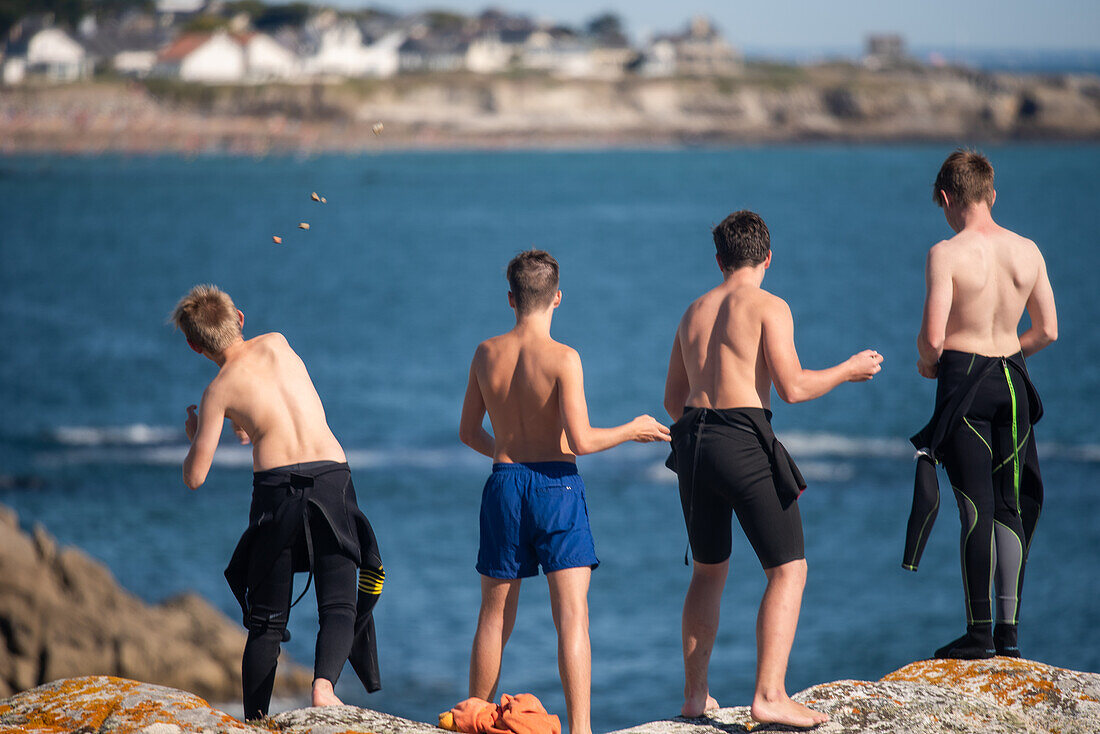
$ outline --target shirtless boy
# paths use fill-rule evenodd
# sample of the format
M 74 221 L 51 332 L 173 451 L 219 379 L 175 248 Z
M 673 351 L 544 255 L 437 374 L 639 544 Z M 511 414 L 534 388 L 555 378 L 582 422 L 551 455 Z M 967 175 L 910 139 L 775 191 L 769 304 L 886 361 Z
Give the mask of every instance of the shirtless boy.
M 646 414 L 615 428 L 595 428 L 589 424 L 580 357 L 575 350 L 550 338 L 552 314 L 561 302 L 557 261 L 545 251 L 531 250 L 517 255 L 508 265 L 509 305 L 515 310 L 516 324 L 513 330 L 480 343 L 473 358 L 460 423 L 461 442 L 494 460 L 493 470 L 484 487 L 480 515 L 480 545 L 476 569 L 481 574 L 482 602 L 471 654 L 469 696 L 492 701 L 498 684 L 503 649 L 514 626 L 521 579 L 536 575 L 540 564 L 548 580 L 552 614 L 558 637 L 558 660 L 571 734 L 590 734 L 590 652 L 587 595 L 592 570 L 598 565 L 588 520 L 584 485 L 577 471 L 574 457 L 607 449 L 627 441 L 668 441 L 668 429 Z M 482 427 L 486 411 L 492 424 L 492 435 Z
M 1034 243 L 996 224 L 990 213 L 996 197 L 993 168 L 983 154 L 958 149 L 945 160 L 934 184 L 933 197 L 957 235 L 930 248 L 926 269 L 927 292 L 918 344 L 920 375 L 938 381 L 935 413 L 929 425 L 912 440 L 928 459 L 943 462 L 955 494 L 962 523 L 961 557 L 968 633 L 936 651 L 939 658 L 986 658 L 997 654 L 1020 657 L 1017 641 L 1018 609 L 1028 551 L 1043 496 L 1032 426 L 1041 417 L 1041 406 L 1023 361 L 1057 339 L 1057 321 L 1054 298 L 1043 257 Z M 933 469 L 923 505 L 930 515 L 939 502 Z M 997 589 L 995 622 L 991 610 L 990 587 L 995 582 Z M 1017 334 L 1024 310 L 1030 315 L 1031 327 Z M 907 542 L 907 557 L 924 542 Z M 921 485 L 918 481 L 914 511 L 921 502 Z M 916 570 L 916 557 L 906 558 L 906 567 Z
M 243 609 L 248 633 L 242 664 L 245 717 L 250 720 L 266 716 L 291 602 L 293 571 L 311 570 L 315 578 L 320 628 L 317 640 L 312 700 L 313 706 L 340 704 L 333 689 L 348 656 L 369 691 L 379 688 L 371 611 L 381 590 L 382 571 L 373 533 L 357 505 L 344 451 L 327 424 L 323 407 L 304 365 L 280 333 L 267 333 L 245 341 L 241 333 L 244 317 L 227 294 L 211 285 L 198 285 L 179 301 L 171 317 L 193 350 L 215 362 L 221 368 L 204 392 L 199 407 L 189 405 L 184 429 L 192 445 L 182 467 L 186 486 L 195 490 L 206 480 L 226 418 L 230 420 L 242 443 L 252 443 L 254 478 L 250 523 L 225 573 Z
M 671 428 L 673 454 L 694 565 L 683 611 L 682 634 L 685 673 L 684 716 L 695 717 L 719 705 L 709 694 L 708 665 L 718 628 L 720 604 L 731 555 L 731 522 L 734 511 L 768 578 L 757 620 L 757 673 L 751 716 L 755 721 L 805 727 L 828 721 L 828 716 L 790 700 L 785 689 L 785 673 L 797 623 L 807 570 L 797 495 L 805 485 L 789 457 L 770 429 L 770 393 L 773 382 L 779 397 L 790 404 L 815 399 L 846 381 L 868 381 L 881 370 L 882 355 L 868 349 L 833 367 L 818 371 L 803 369 L 795 348 L 791 310 L 784 301 L 760 287 L 771 260 L 770 236 L 764 221 L 752 211 L 735 211 L 713 230 L 717 263 L 724 276 L 723 283 L 694 300 L 681 319 L 671 353 L 664 404 L 676 422 Z

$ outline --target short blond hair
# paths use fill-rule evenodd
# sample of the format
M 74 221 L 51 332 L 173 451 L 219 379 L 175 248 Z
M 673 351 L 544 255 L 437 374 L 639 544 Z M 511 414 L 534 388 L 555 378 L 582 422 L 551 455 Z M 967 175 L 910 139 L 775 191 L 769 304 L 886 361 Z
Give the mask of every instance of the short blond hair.
M 216 354 L 221 352 L 241 336 L 241 327 L 236 307 L 229 295 L 214 285 L 206 284 L 194 286 L 177 304 L 170 317 L 170 322 L 183 332 L 189 343 L 207 352 Z

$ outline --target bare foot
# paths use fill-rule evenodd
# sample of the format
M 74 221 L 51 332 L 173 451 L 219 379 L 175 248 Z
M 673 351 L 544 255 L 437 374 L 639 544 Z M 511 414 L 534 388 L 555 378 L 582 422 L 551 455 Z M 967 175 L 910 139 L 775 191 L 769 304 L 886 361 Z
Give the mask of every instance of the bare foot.
M 314 680 L 312 691 L 312 701 L 311 705 L 315 707 L 337 705 L 342 705 L 342 701 L 335 695 L 332 683 L 325 679 L 319 678 Z
M 758 722 L 767 724 L 776 723 L 803 728 L 816 726 L 829 721 L 829 716 L 821 712 L 815 711 L 785 696 L 780 700 L 768 701 L 760 697 L 755 698 L 750 709 L 752 719 Z
M 700 708 L 698 700 L 686 699 L 681 711 L 681 716 L 689 718 L 696 718 L 702 716 L 705 712 L 718 709 L 720 706 L 716 700 L 708 694 L 705 699 L 705 701 Z

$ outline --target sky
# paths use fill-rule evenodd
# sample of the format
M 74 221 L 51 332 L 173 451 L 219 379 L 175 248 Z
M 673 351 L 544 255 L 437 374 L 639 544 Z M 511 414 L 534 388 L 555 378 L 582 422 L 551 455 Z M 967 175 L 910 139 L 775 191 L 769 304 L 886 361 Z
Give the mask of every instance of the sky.
M 694 13 L 709 15 L 733 44 L 748 50 L 785 52 L 823 50 L 857 50 L 868 32 L 900 32 L 911 47 L 969 50 L 1014 49 L 1063 51 L 1068 50 L 1100 50 L 1100 0 L 843 0 L 760 0 L 751 3 L 738 0 L 559 0 L 538 2 L 531 0 L 331 0 L 334 4 L 350 8 L 374 5 L 404 13 L 426 9 L 445 8 L 472 14 L 488 6 L 578 25 L 603 9 L 620 14 L 634 38 L 642 38 L 650 32 L 680 29 Z

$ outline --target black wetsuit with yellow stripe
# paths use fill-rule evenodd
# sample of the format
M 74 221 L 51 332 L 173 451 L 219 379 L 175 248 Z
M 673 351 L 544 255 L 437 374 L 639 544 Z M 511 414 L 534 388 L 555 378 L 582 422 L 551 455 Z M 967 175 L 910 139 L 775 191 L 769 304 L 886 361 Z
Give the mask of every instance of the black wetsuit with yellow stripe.
M 945 349 L 939 364 L 936 410 L 930 423 L 911 440 L 921 453 L 903 565 L 914 572 L 938 507 L 938 487 L 930 461 L 942 461 L 954 492 L 962 521 L 961 543 L 962 571 L 969 629 L 988 630 L 994 621 L 1003 629 L 1005 646 L 998 640 L 998 652 L 1012 654 L 1015 650 L 1015 627 L 1019 618 L 1019 604 L 1029 546 L 1042 505 L 1043 491 L 1033 428 L 1042 415 L 1042 405 L 1029 377 L 1022 354 L 996 358 Z M 990 589 L 996 585 L 996 605 L 990 599 Z

